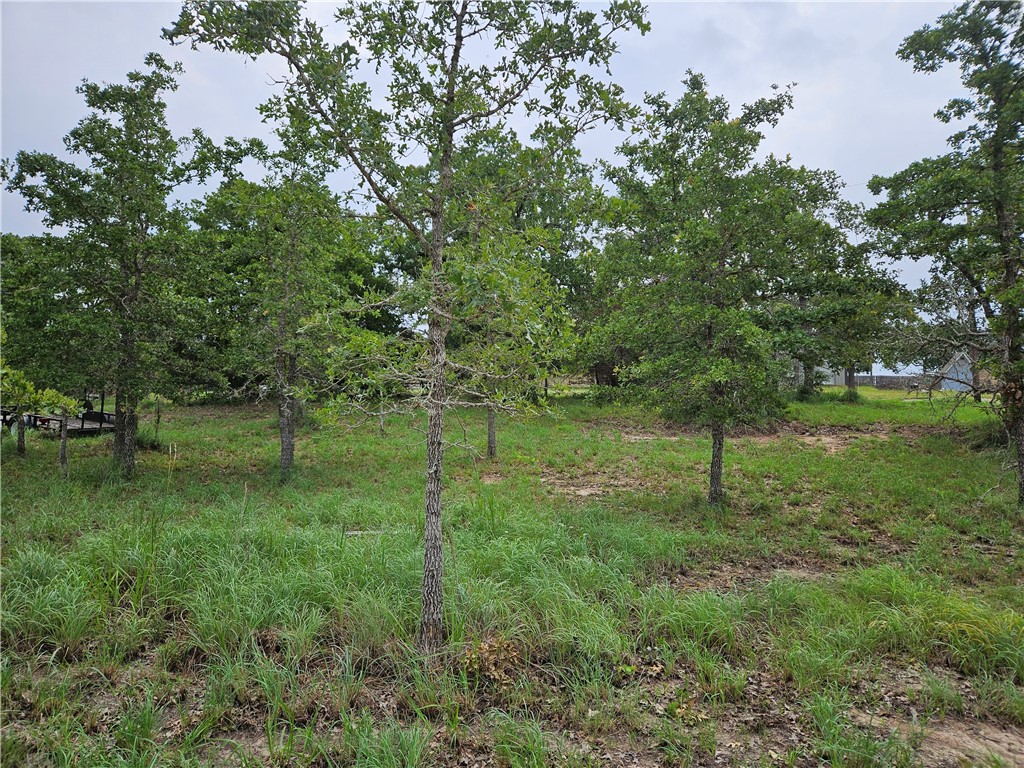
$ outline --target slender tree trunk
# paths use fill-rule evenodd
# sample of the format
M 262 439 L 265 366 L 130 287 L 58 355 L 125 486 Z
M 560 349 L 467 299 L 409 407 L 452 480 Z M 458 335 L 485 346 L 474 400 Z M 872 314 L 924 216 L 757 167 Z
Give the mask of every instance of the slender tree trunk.
M 122 476 L 128 479 L 134 476 L 136 465 L 138 418 L 137 407 L 137 398 L 129 393 L 124 396 L 123 402 L 115 417 L 115 453 Z M 117 438 L 120 433 L 120 452 L 117 453 L 118 445 Z
M 115 397 L 115 430 L 113 450 L 115 461 L 123 478 L 129 479 L 134 476 L 136 464 L 138 417 L 138 395 L 135 382 L 135 375 L 138 364 L 135 341 L 130 335 L 121 339 L 122 350 L 118 364 L 119 372 Z M 101 413 L 101 430 L 104 417 Z
M 712 457 L 710 473 L 710 484 L 708 498 L 710 504 L 720 504 L 724 499 L 724 492 L 722 476 L 723 472 L 724 432 L 724 425 L 720 422 L 716 422 L 711 426 L 712 440 Z
M 19 413 L 17 416 L 17 454 L 24 456 L 26 452 L 25 435 L 26 430 L 24 420 L 24 415 Z
M 1016 459 L 1018 475 L 1018 493 L 1017 504 L 1019 512 L 1024 512 L 1024 414 L 1017 414 L 1014 436 L 1016 445 Z
M 816 366 L 814 362 L 803 360 L 800 361 L 801 369 L 801 383 L 798 390 L 801 395 L 806 397 L 812 395 L 815 391 L 815 376 Z
M 426 656 L 433 656 L 444 644 L 446 640 L 443 611 L 442 485 L 443 475 L 443 419 L 445 388 L 444 370 L 446 362 L 445 329 L 443 320 L 432 317 L 428 331 L 430 350 L 431 372 L 428 397 L 427 472 L 425 499 L 424 564 L 422 588 L 422 610 L 418 638 L 418 647 Z
M 294 399 L 284 390 L 279 395 L 279 402 L 278 406 L 279 414 L 280 450 L 280 476 L 281 482 L 285 482 L 290 478 L 294 459 L 295 435 L 295 424 Z
M 850 395 L 856 395 L 857 391 L 856 374 L 856 369 L 852 367 L 845 368 L 845 383 L 847 390 Z
M 125 405 L 124 386 L 119 382 L 115 394 L 115 424 L 113 446 L 113 454 L 115 462 L 120 465 L 123 461 L 125 436 L 124 418 Z M 82 424 L 83 430 L 85 424 L 83 411 L 82 420 Z
M 428 427 L 427 432 L 427 473 L 425 497 L 424 557 L 421 618 L 417 640 L 419 651 L 428 657 L 435 657 L 448 639 L 444 622 L 442 523 L 443 449 L 443 419 L 446 401 L 446 343 L 451 324 L 447 282 L 444 273 L 444 248 L 447 235 L 446 230 L 445 207 L 452 189 L 452 161 L 456 126 L 454 121 L 457 81 L 464 42 L 463 22 L 470 9 L 467 0 L 462 0 L 456 14 L 454 45 L 447 68 L 447 84 L 445 98 L 447 114 L 441 138 L 438 183 L 432 196 L 430 241 L 425 250 L 430 262 L 431 275 L 428 326 L 429 370 L 427 392 Z
M 155 421 L 154 436 L 154 441 L 158 442 L 160 422 L 161 420 L 161 405 L 159 400 L 157 400 L 156 407 Z
M 496 416 L 494 408 L 488 405 L 487 412 L 487 458 L 495 458 L 497 454 L 496 424 L 495 422 Z
M 69 475 L 68 468 L 68 457 L 67 453 L 68 433 L 68 422 L 69 416 L 66 415 L 61 418 L 60 436 L 59 460 L 62 479 L 66 481 Z

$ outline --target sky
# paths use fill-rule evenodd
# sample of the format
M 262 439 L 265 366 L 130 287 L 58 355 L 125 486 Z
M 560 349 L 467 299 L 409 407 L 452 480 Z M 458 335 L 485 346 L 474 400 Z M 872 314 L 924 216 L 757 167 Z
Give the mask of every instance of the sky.
M 835 170 L 847 182 L 846 197 L 870 205 L 873 199 L 865 184 L 872 175 L 893 173 L 919 158 L 943 153 L 951 129 L 934 118 L 935 111 L 962 90 L 955 68 L 932 74 L 917 73 L 894 53 L 904 37 L 953 7 L 951 2 L 768 2 L 752 3 L 662 2 L 649 4 L 650 33 L 624 33 L 611 70 L 631 101 L 640 102 L 645 92 L 665 92 L 671 99 L 680 96 L 687 69 L 706 74 L 711 92 L 724 95 L 734 107 L 771 93 L 771 84 L 794 84 L 795 106 L 769 134 L 764 147 L 810 167 Z M 82 98 L 74 89 L 83 80 L 120 83 L 129 70 L 141 68 L 144 54 L 154 50 L 186 67 L 177 92 L 168 97 L 168 116 L 172 131 L 182 136 L 198 126 L 216 141 L 226 136 L 268 136 L 269 128 L 260 123 L 254 108 L 278 89 L 272 81 L 284 71 L 272 58 L 253 62 L 236 55 L 169 45 L 159 35 L 178 16 L 176 2 L 3 2 L 0 6 L 2 34 L 2 103 L 0 107 L 0 156 L 10 158 L 21 149 L 63 153 L 62 138 L 86 112 Z M 39 215 L 25 212 L 20 198 L 3 191 L 2 231 L 29 235 L 44 231 Z M 623 137 L 608 129 L 588 133 L 580 142 L 585 159 L 610 158 Z M 903 281 L 915 287 L 927 270 L 921 263 L 899 265 Z M 326 22 L 330 17 L 330 3 L 310 3 L 310 13 Z

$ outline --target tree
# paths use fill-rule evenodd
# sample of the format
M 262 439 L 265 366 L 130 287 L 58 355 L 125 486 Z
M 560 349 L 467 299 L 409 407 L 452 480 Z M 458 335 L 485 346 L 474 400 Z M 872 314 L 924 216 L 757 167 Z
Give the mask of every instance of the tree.
M 0 370 L 0 396 L 6 409 L 12 412 L 16 424 L 17 444 L 17 454 L 24 456 L 26 452 L 25 437 L 25 415 L 39 412 L 42 405 L 42 393 L 22 371 L 4 366 Z
M 349 1 L 336 12 L 342 43 L 329 44 L 318 24 L 303 18 L 298 3 L 218 4 L 187 2 L 170 36 L 254 56 L 265 53 L 282 56 L 290 67 L 285 99 L 293 110 L 310 115 L 317 133 L 357 173 L 364 194 L 414 239 L 422 259 L 426 293 L 422 315 L 427 335 L 427 472 L 425 506 L 423 605 L 417 644 L 426 654 L 433 654 L 445 641 L 442 590 L 442 531 L 443 421 L 452 366 L 446 345 L 451 328 L 452 266 L 471 263 L 468 250 L 454 239 L 474 199 L 458 198 L 453 155 L 481 132 L 512 129 L 509 119 L 518 113 L 534 121 L 538 143 L 569 145 L 576 134 L 620 105 L 619 89 L 602 83 L 589 69 L 605 67 L 615 49 L 614 32 L 644 23 L 641 6 L 631 0 L 616 0 L 599 13 L 585 12 L 562 0 L 509 4 L 466 0 L 423 6 L 409 0 L 384 4 Z M 370 66 L 383 74 L 388 84 L 376 101 L 372 87 L 361 79 L 364 54 Z
M 494 130 L 480 133 L 453 155 L 454 196 L 471 200 L 465 232 L 456 236 L 471 248 L 479 277 L 463 286 L 466 290 L 461 300 L 464 310 L 454 316 L 447 347 L 462 367 L 476 373 L 478 391 L 461 388 L 485 402 L 487 426 L 487 458 L 497 457 L 497 413 L 516 410 L 522 401 L 536 398 L 539 382 L 570 353 L 574 337 L 568 332 L 563 311 L 586 277 L 571 257 L 578 248 L 585 196 L 594 189 L 588 171 L 571 148 L 552 156 L 550 148 L 523 146 L 514 135 Z
M 56 414 L 60 417 L 59 448 L 59 463 L 63 480 L 67 480 L 69 475 L 68 462 L 68 420 L 82 410 L 78 401 L 52 389 L 45 389 L 40 394 L 39 400 L 43 410 L 48 413 Z
M 154 419 L 154 430 L 153 441 L 158 444 L 159 438 L 159 430 L 161 422 L 162 412 L 163 407 L 167 406 L 172 404 L 172 400 L 157 393 L 150 392 L 140 403 L 140 410 L 145 411 L 152 411 Z
M 62 254 L 76 314 L 101 329 L 102 345 L 88 353 L 104 356 L 108 384 L 116 393 L 114 456 L 124 476 L 134 473 L 140 388 L 166 367 L 163 362 L 176 314 L 170 286 L 180 272 L 189 269 L 180 243 L 187 226 L 183 211 L 169 206 L 169 196 L 181 185 L 206 178 L 213 166 L 212 148 L 197 130 L 187 139 L 174 139 L 167 126 L 163 93 L 176 90 L 181 65 L 171 65 L 155 53 L 144 59 L 149 71 L 128 73 L 126 84 L 101 85 L 86 81 L 77 89 L 92 112 L 64 137 L 68 152 L 85 160 L 84 166 L 45 153 L 20 151 L 12 164 L 4 165 L 8 187 L 24 196 L 27 210 L 42 212 L 47 228 L 67 228 Z
M 331 317 L 339 309 L 347 295 L 372 279 L 373 266 L 369 255 L 345 242 L 345 223 L 339 198 L 327 189 L 322 179 L 332 168 L 305 136 L 301 125 L 289 125 L 277 132 L 284 148 L 263 158 L 269 175 L 259 184 L 233 178 L 208 197 L 193 217 L 202 229 L 208 286 L 212 287 L 207 304 L 208 312 L 216 314 L 228 340 L 218 362 L 227 373 L 241 379 L 240 388 L 269 395 L 277 402 L 280 443 L 280 470 L 282 482 L 290 477 L 294 459 L 296 429 L 304 399 L 328 389 L 326 353 L 331 341 Z
M 3 268 L 0 272 L 0 288 L 5 339 L 3 356 L 6 362 L 21 371 L 40 386 L 79 392 L 101 379 L 103 371 L 109 367 L 109 360 L 103 352 L 104 338 L 102 319 L 93 318 L 91 322 L 78 296 L 77 285 L 68 267 L 71 260 L 68 242 L 62 237 L 21 237 L 6 233 L 2 237 Z
M 847 385 L 852 394 L 856 392 L 855 372 L 869 369 L 877 358 L 893 362 L 895 354 L 892 341 L 894 324 L 908 320 L 912 314 L 909 292 L 888 272 L 874 265 L 870 248 L 850 244 L 845 232 L 825 221 L 821 221 L 823 239 L 804 240 L 805 254 L 794 253 L 790 269 L 779 276 L 778 286 L 771 288 L 765 298 L 766 322 L 776 336 L 780 349 L 800 363 L 802 378 L 797 383 L 797 396 L 808 396 L 817 389 L 816 372 L 821 365 L 846 372 Z M 821 216 L 826 211 L 817 211 L 814 216 Z
M 1024 15 L 1021 2 L 966 2 L 905 38 L 897 54 L 912 63 L 916 71 L 933 72 L 948 64 L 958 64 L 966 96 L 953 98 L 936 116 L 943 122 L 961 124 L 949 139 L 951 151 L 942 156 L 920 160 L 890 177 L 874 177 L 868 184 L 874 193 L 886 196 L 870 214 L 883 248 L 894 258 L 931 259 L 934 277 L 968 286 L 973 298 L 964 308 L 966 321 L 941 325 L 956 337 L 943 340 L 946 347 L 969 352 L 976 367 L 988 369 L 999 383 L 998 409 L 1008 435 L 1015 442 L 1018 474 L 1018 505 L 1024 509 L 1024 291 L 1021 274 L 1024 269 Z
M 754 162 L 762 137 L 760 126 L 775 124 L 792 100 L 787 90 L 752 103 L 733 118 L 724 98 L 709 96 L 704 77 L 690 72 L 683 97 L 673 104 L 662 95 L 647 96 L 647 113 L 641 135 L 618 148 L 624 164 L 605 168 L 619 195 L 611 211 L 606 247 L 598 271 L 598 293 L 608 297 L 603 321 L 591 331 L 589 343 L 593 349 L 629 349 L 634 357 L 620 366 L 622 378 L 642 400 L 661 406 L 667 416 L 707 426 L 713 436 L 708 502 L 719 503 L 724 499 L 722 472 L 725 429 L 732 424 L 764 419 L 781 408 L 780 384 L 784 366 L 764 310 L 765 298 L 791 266 L 793 218 L 816 210 L 809 200 L 816 188 L 807 175 L 774 158 Z

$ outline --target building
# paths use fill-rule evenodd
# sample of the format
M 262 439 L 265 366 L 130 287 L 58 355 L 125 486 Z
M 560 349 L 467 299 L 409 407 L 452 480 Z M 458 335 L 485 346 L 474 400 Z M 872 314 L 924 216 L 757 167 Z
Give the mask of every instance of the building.
M 974 385 L 974 378 L 972 370 L 972 362 L 969 355 L 963 351 L 959 351 L 941 368 L 934 375 L 934 381 L 931 388 L 963 392 L 972 390 Z

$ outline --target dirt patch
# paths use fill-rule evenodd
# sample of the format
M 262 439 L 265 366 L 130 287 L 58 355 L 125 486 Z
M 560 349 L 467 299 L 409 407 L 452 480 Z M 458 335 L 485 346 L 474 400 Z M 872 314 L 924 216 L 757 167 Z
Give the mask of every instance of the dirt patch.
M 1024 731 L 1014 727 L 1001 728 L 988 723 L 945 720 L 927 729 L 925 737 L 919 749 L 918 755 L 926 765 L 942 766 L 940 765 L 959 766 L 964 764 L 964 758 L 982 758 L 993 755 L 1013 766 L 1024 766 Z
M 717 564 L 708 569 L 693 570 L 674 574 L 669 581 L 674 588 L 685 590 L 708 590 L 723 591 L 748 587 L 769 581 L 777 577 L 783 577 L 805 581 L 811 581 L 819 579 L 830 573 L 831 569 L 828 564 L 813 558 L 784 557 L 770 560 L 752 560 Z
M 919 436 L 920 429 L 908 427 L 893 427 L 883 424 L 873 424 L 861 428 L 830 426 L 821 426 L 811 427 L 798 422 L 782 422 L 773 431 L 739 437 L 745 442 L 752 444 L 774 443 L 783 440 L 790 439 L 808 447 L 822 450 L 829 455 L 834 455 L 848 448 L 857 441 L 870 440 L 884 441 L 896 436 L 906 437 Z
M 866 438 L 885 440 L 898 436 L 906 439 L 911 443 L 923 436 L 932 434 L 949 433 L 949 428 L 912 425 L 894 426 L 882 423 L 855 427 L 828 425 L 810 426 L 798 421 L 780 421 L 763 427 L 739 426 L 728 431 L 728 439 L 746 441 L 752 444 L 772 443 L 784 439 L 791 438 L 806 446 L 821 449 L 831 456 L 847 448 L 856 441 Z M 678 441 L 682 439 L 707 436 L 707 430 L 690 426 L 661 421 L 645 425 L 640 425 L 619 419 L 612 419 L 601 422 L 591 422 L 585 427 L 590 434 L 603 437 L 616 437 L 627 443 L 638 443 L 650 441 Z
M 809 447 L 823 450 L 827 455 L 834 455 L 847 448 L 854 442 L 865 435 L 861 433 L 829 434 L 809 434 L 781 432 L 773 434 L 742 438 L 744 442 L 751 444 L 758 444 L 775 443 L 785 439 L 794 439 L 801 444 Z M 876 439 L 887 439 L 887 436 L 871 435 Z
M 541 475 L 544 482 L 567 495 L 583 498 L 600 496 L 618 492 L 629 491 L 652 490 L 651 484 L 640 478 L 623 475 L 614 476 L 600 472 L 588 471 L 572 476 L 546 471 Z
M 1024 766 L 1024 730 L 1015 726 L 1003 726 L 975 720 L 969 721 L 953 718 L 927 722 L 923 729 L 923 738 L 917 751 L 917 755 L 924 765 L 940 768 L 959 768 L 966 765 L 974 765 L 979 760 L 995 757 L 1010 766 Z M 859 725 L 882 730 L 895 731 L 908 740 L 921 733 L 921 725 L 912 720 L 903 718 L 875 716 L 856 711 L 851 713 L 851 720 Z
M 873 558 L 891 559 L 903 554 L 917 544 L 913 542 L 905 542 L 898 540 L 889 532 L 872 523 L 863 520 L 853 513 L 843 516 L 846 521 L 847 530 L 841 530 L 831 535 L 832 540 L 849 556 L 865 547 L 869 549 Z

